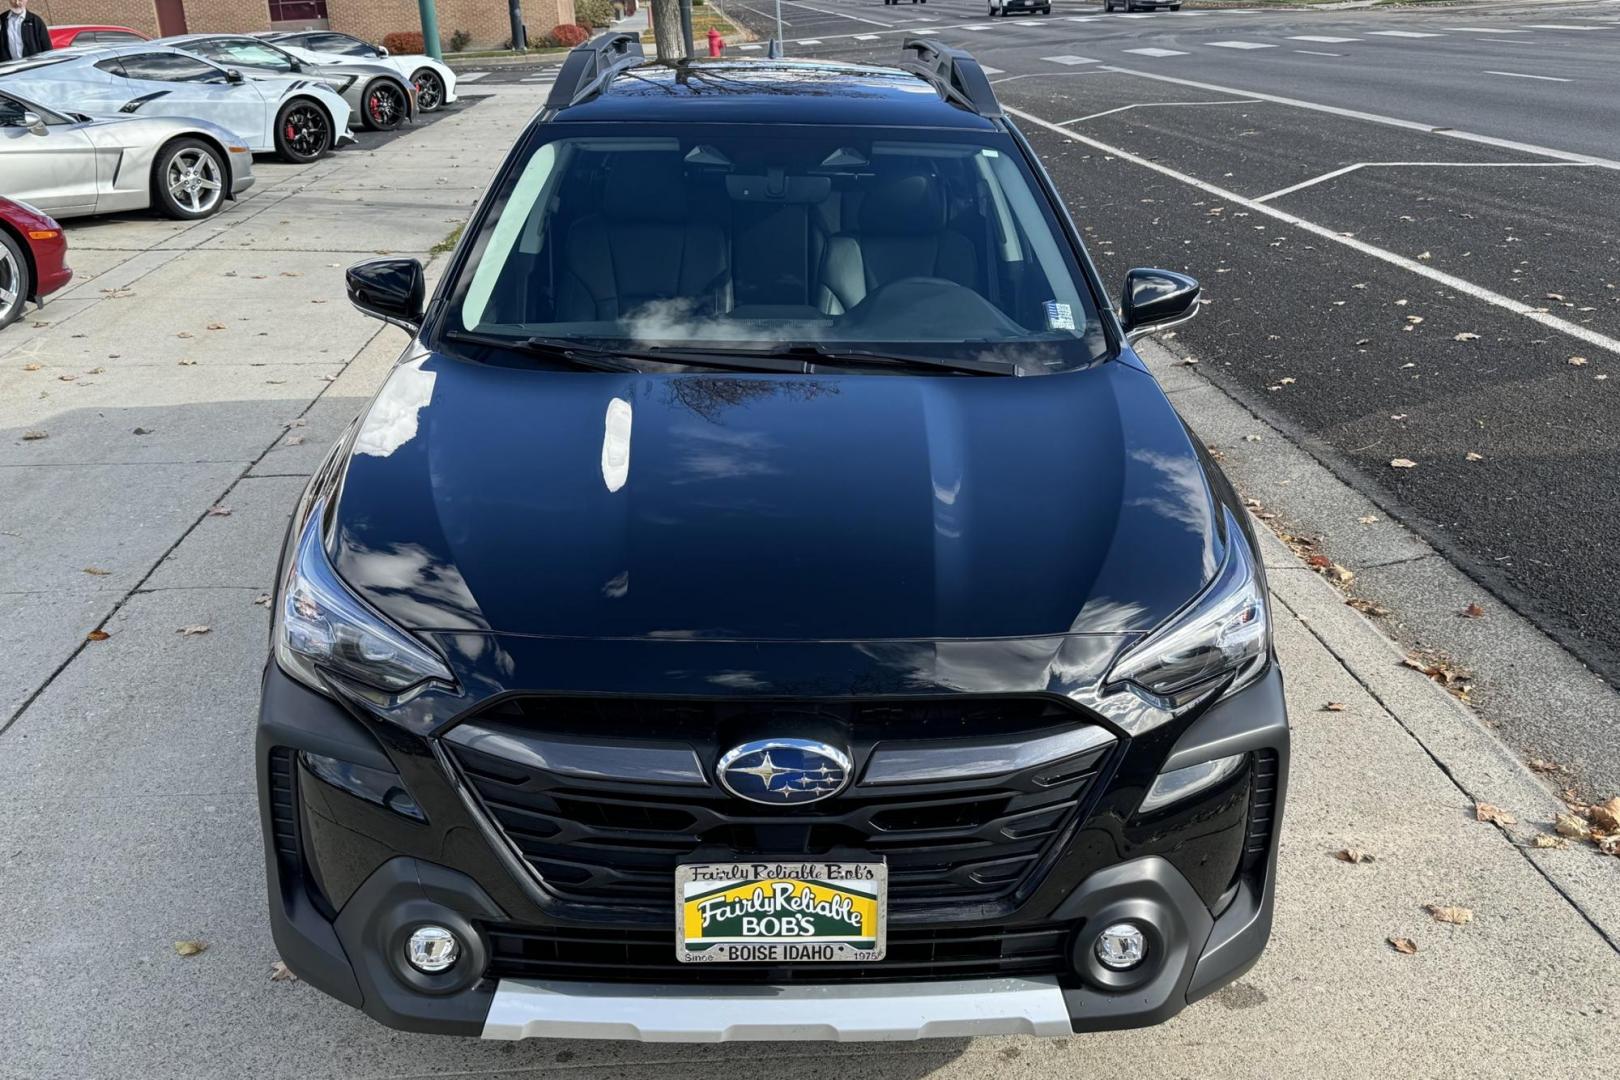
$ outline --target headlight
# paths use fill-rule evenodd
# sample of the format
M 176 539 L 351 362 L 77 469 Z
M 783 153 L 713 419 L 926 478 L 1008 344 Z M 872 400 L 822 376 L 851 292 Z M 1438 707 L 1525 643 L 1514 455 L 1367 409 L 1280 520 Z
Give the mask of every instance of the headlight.
M 1116 662 L 1105 683 L 1129 683 L 1174 709 L 1192 703 L 1225 679 L 1233 678 L 1228 692 L 1248 685 L 1263 672 L 1270 654 L 1270 631 L 1268 601 L 1260 576 L 1236 519 L 1227 511 L 1227 555 L 1213 582 L 1183 614 L 1158 630 Z
M 274 638 L 276 657 L 283 670 L 313 688 L 324 690 L 319 670 L 393 695 L 431 679 L 450 683 L 454 679 L 438 656 L 400 629 L 394 627 L 346 587 L 331 566 L 323 547 L 321 523 L 325 504 L 316 504 L 303 524 L 283 588 Z

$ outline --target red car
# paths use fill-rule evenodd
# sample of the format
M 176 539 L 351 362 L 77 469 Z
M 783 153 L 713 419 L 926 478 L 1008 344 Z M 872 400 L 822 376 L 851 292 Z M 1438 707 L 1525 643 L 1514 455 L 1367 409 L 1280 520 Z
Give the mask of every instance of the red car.
M 131 28 L 113 25 L 102 25 L 83 24 L 52 26 L 49 31 L 53 50 L 67 48 L 77 45 L 90 45 L 121 44 L 149 40 L 148 36 Z
M 67 284 L 73 275 L 65 263 L 67 246 L 63 231 L 55 220 L 26 204 L 0 197 L 0 330 L 19 318 L 29 298 L 38 303 Z

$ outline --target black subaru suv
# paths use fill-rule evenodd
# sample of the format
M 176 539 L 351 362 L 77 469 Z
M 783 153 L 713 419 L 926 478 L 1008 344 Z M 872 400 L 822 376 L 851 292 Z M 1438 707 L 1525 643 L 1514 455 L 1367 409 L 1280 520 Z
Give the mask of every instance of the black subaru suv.
M 296 507 L 282 559 L 256 745 L 272 923 L 281 957 L 305 981 L 395 1028 L 501 1038 L 890 1039 L 999 1033 L 1059 1034 L 1158 1023 L 1246 970 L 1268 937 L 1289 738 L 1261 564 L 1239 500 L 1128 343 L 1195 313 L 1197 282 L 1169 271 L 1131 270 L 1116 312 L 1052 184 L 971 57 L 915 39 L 896 68 L 781 61 L 646 63 L 632 37 L 609 35 L 570 54 L 548 101 L 506 159 L 429 301 L 415 260 L 375 259 L 348 271 L 351 301 L 414 336 L 374 400 L 329 455 Z

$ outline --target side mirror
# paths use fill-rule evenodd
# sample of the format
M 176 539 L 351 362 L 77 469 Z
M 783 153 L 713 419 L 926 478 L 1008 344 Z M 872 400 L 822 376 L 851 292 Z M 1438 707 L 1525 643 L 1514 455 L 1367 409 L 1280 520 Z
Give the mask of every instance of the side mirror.
M 1196 315 L 1201 288 L 1197 280 L 1187 275 L 1166 270 L 1137 268 L 1128 272 L 1121 299 L 1121 317 L 1128 341 L 1133 342 L 1146 335 L 1188 321 Z
M 244 77 L 238 69 L 232 68 L 226 70 L 225 75 L 228 82 L 234 84 L 239 84 L 244 82 Z
M 32 111 L 25 111 L 22 115 L 22 125 L 34 135 L 43 136 L 49 133 L 41 115 Z
M 380 58 L 385 58 L 390 55 L 389 50 L 384 46 L 377 46 L 377 56 Z
M 421 328 L 425 299 L 425 279 L 422 264 L 415 258 L 379 258 L 357 263 L 346 270 L 347 297 L 355 307 L 364 313 L 415 333 Z

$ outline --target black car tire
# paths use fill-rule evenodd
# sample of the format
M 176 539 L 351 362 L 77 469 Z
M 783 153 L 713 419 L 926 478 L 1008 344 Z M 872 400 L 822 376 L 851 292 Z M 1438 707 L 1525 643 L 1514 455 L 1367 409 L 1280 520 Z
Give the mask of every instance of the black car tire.
M 995 17 L 1001 14 L 1001 9 L 993 5 L 988 8 L 988 17 Z
M 390 131 L 399 127 L 409 116 L 410 108 L 407 92 L 397 83 L 385 78 L 377 78 L 367 85 L 362 96 L 362 121 L 368 129 L 375 131 Z
M 230 187 L 229 167 L 224 155 L 214 146 L 196 138 L 178 138 L 163 146 L 154 162 L 151 180 L 153 205 L 168 217 L 178 220 L 199 220 L 213 215 L 222 209 Z M 191 198 L 185 190 L 176 191 L 171 176 L 171 169 L 177 166 L 198 172 L 204 184 L 212 183 L 214 187 L 198 187 Z
M 418 111 L 424 114 L 437 111 L 445 105 L 446 90 L 444 82 L 438 73 L 428 68 L 423 68 L 413 74 L 412 81 L 417 91 L 417 103 Z
M 285 161 L 297 164 L 307 164 L 318 159 L 334 146 L 335 138 L 334 125 L 331 117 L 321 105 L 309 98 L 295 98 L 282 106 L 277 115 L 274 135 L 277 154 Z
M 0 228 L 0 247 L 10 257 L 5 264 L 8 277 L 17 279 L 0 283 L 6 285 L 7 291 L 15 293 L 15 297 L 6 308 L 0 308 L 0 330 L 19 318 L 26 307 L 32 288 L 28 257 L 20 245 L 4 230 Z

